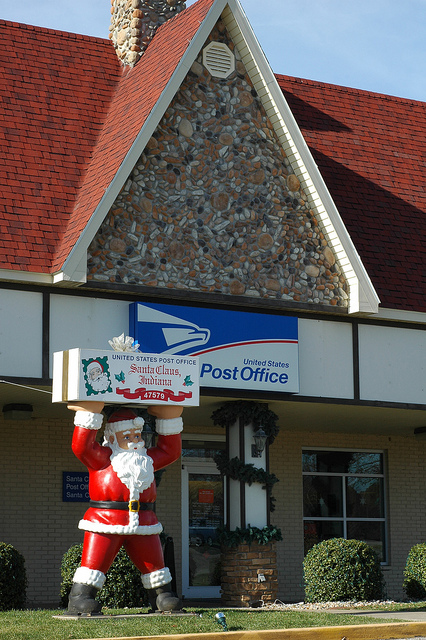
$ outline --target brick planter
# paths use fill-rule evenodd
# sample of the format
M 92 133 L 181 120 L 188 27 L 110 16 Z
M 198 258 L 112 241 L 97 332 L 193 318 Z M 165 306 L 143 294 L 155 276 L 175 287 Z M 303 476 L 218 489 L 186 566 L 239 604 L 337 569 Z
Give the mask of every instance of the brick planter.
M 242 544 L 235 548 L 222 548 L 221 560 L 222 570 L 221 582 L 222 592 L 221 598 L 223 606 L 234 607 L 247 607 L 260 600 L 267 602 L 274 602 L 277 597 L 277 571 L 275 541 L 262 546 L 254 542 L 250 544 Z M 263 576 L 265 580 L 259 582 L 259 576 Z

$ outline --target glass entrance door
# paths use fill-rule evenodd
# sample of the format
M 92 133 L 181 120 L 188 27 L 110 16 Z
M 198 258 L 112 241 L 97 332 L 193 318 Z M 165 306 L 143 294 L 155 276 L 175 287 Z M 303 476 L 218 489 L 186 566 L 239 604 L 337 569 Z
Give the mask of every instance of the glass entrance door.
M 188 598 L 220 598 L 220 546 L 217 540 L 217 528 L 223 526 L 224 520 L 224 499 L 223 480 L 214 463 L 207 461 L 201 466 L 192 461 L 188 460 L 183 469 L 183 536 L 182 573 L 183 577 L 182 594 Z

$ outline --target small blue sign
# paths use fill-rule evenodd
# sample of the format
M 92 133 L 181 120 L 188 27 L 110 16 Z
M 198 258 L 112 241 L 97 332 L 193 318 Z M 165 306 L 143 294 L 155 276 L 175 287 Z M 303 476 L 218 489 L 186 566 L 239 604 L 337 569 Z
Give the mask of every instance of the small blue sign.
M 202 307 L 188 307 L 157 304 L 132 303 L 130 307 L 129 332 L 140 345 L 140 350 L 146 353 L 192 355 L 198 355 L 200 362 L 200 386 L 219 387 L 293 393 L 299 392 L 298 359 L 298 321 L 297 317 L 222 310 Z
M 86 472 L 62 472 L 63 477 L 62 488 L 62 502 L 89 502 L 89 474 Z

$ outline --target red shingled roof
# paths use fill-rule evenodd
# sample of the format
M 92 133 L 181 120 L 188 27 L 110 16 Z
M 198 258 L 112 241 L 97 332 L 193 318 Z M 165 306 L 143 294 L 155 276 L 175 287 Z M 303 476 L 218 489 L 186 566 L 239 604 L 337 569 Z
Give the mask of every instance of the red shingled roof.
M 121 69 L 114 51 L 109 41 L 8 22 L 0 21 L 2 46 L 0 52 L 0 134 L 3 139 L 0 154 L 0 268 L 37 272 L 50 272 L 52 259 L 73 208 L 78 188 L 105 118 L 114 89 L 121 75 Z
M 420 311 L 426 311 L 426 150 L 426 103 L 419 102 L 332 85 L 278 75 L 277 79 L 357 249 L 384 307 Z

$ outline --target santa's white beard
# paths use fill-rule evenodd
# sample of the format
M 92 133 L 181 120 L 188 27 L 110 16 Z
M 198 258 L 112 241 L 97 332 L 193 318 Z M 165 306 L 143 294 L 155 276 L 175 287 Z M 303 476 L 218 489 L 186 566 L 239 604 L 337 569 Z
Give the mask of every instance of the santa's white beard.
M 121 481 L 130 490 L 130 500 L 138 499 L 140 493 L 149 488 L 154 480 L 153 460 L 148 456 L 144 447 L 139 450 L 127 451 L 120 448 L 116 443 L 113 444 L 107 443 L 113 451 L 110 459 L 112 467 Z
M 109 381 L 108 377 L 106 373 L 104 373 L 94 380 L 90 381 L 91 388 L 95 391 L 105 391 L 108 389 L 109 385 Z

